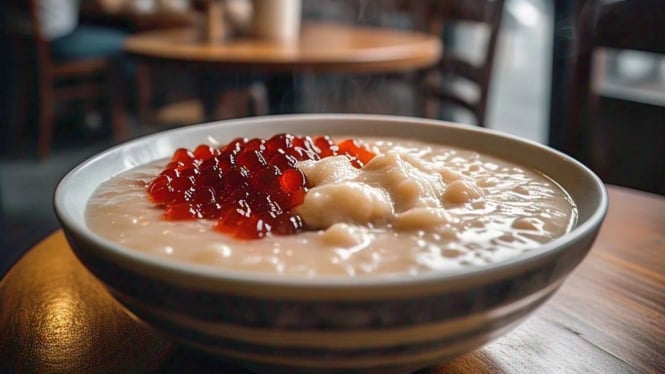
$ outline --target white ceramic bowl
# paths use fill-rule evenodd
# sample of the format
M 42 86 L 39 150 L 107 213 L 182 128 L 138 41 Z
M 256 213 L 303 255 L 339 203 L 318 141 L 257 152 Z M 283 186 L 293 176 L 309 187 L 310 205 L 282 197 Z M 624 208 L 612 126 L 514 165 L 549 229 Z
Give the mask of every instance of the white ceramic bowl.
M 607 194 L 602 182 L 588 169 L 568 156 L 532 142 L 484 129 L 414 118 L 361 115 L 326 115 L 322 114 L 264 117 L 226 121 L 182 128 L 137 139 L 110 149 L 84 162 L 64 177 L 55 193 L 55 209 L 70 244 L 81 261 L 106 285 L 113 296 L 140 319 L 186 343 L 240 362 L 253 369 L 288 372 L 312 371 L 409 372 L 446 360 L 479 347 L 511 329 L 550 297 L 585 256 L 593 243 L 607 210 Z M 579 223 L 566 235 L 512 259 L 486 266 L 444 273 L 432 272 L 415 276 L 299 279 L 212 269 L 150 256 L 101 238 L 87 227 L 84 217 L 86 203 L 97 186 L 110 177 L 133 167 L 170 156 L 177 147 L 194 147 L 212 137 L 223 142 L 239 136 L 266 137 L 282 132 L 315 135 L 364 135 L 409 138 L 470 148 L 504 158 L 538 170 L 557 181 L 572 197 L 579 209 Z

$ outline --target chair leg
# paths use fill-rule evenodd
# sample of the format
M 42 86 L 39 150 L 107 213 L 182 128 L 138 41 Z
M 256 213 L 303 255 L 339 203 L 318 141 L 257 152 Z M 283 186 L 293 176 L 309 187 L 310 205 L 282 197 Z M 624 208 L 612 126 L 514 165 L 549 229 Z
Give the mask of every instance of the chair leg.
M 268 94 L 265 86 L 261 82 L 256 82 L 251 85 L 248 89 L 249 99 L 250 97 L 251 110 L 251 114 L 260 116 L 263 115 L 267 115 L 269 111 L 268 98 Z
M 600 178 L 604 180 L 608 177 L 610 165 L 612 160 L 608 159 L 615 153 L 611 148 L 611 143 L 608 138 L 608 129 L 603 126 L 600 117 L 600 97 L 592 93 L 588 98 L 588 103 L 589 109 L 586 113 L 586 122 L 588 125 L 588 134 L 582 134 L 589 139 L 589 143 L 587 152 L 589 165 Z
M 110 91 L 108 97 L 110 106 L 113 137 L 116 142 L 121 142 L 129 138 L 129 131 L 127 114 L 122 93 L 122 88 L 120 83 L 122 79 L 118 66 L 112 66 L 108 75 L 110 81 L 108 87 Z
M 55 97 L 51 82 L 44 82 L 45 84 L 40 85 L 39 99 L 38 134 L 38 156 L 40 159 L 44 159 L 49 155 L 53 136 L 53 131 L 55 112 Z
M 438 119 L 439 117 L 440 105 L 436 100 L 431 100 L 433 99 L 426 98 L 424 102 L 424 116 L 427 118 L 434 119 Z
M 198 96 L 203 108 L 204 121 L 213 121 L 218 119 L 218 107 L 222 93 L 209 73 L 205 71 L 198 71 L 195 76 Z
M 150 68 L 147 63 L 139 62 L 137 64 L 136 80 L 138 96 L 138 106 L 139 120 L 142 124 L 147 123 L 152 119 L 152 92 Z
M 13 123 L 9 122 L 15 136 L 11 137 L 17 140 L 26 135 L 26 125 L 29 120 L 29 102 L 30 100 L 29 89 L 34 83 L 33 74 L 29 74 L 27 60 L 24 55 L 28 53 L 28 51 L 24 44 L 16 42 L 13 46 L 16 50 L 16 59 L 14 62 L 17 68 L 19 77 L 24 77 L 24 81 L 14 78 L 12 90 L 15 94 L 10 98 L 15 105 L 10 105 Z

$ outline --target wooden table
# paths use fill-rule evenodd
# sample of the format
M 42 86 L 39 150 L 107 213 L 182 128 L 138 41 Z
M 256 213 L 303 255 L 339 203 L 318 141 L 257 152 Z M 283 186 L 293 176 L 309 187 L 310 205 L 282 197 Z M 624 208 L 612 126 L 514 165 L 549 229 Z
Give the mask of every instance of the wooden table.
M 148 108 L 151 98 L 149 92 L 148 66 L 162 67 L 166 65 L 176 66 L 179 70 L 200 71 L 225 71 L 230 72 L 245 71 L 281 73 L 299 73 L 303 72 L 330 73 L 385 73 L 417 70 L 434 64 L 441 56 L 442 46 L 439 38 L 426 34 L 387 28 L 374 28 L 334 23 L 311 23 L 303 23 L 300 40 L 294 43 L 279 43 L 253 38 L 243 38 L 229 39 L 218 43 L 201 41 L 194 29 L 161 30 L 136 34 L 126 40 L 125 48 L 127 53 L 137 59 L 139 66 L 139 108 Z M 203 97 L 204 105 L 212 104 L 207 98 Z M 212 108 L 205 108 L 209 115 Z M 145 111 L 141 117 L 148 116 Z
M 300 40 L 294 43 L 278 43 L 265 40 L 250 38 L 231 39 L 217 43 L 198 40 L 194 29 L 161 30 L 136 34 L 126 39 L 125 48 L 128 53 L 137 57 L 143 61 L 174 62 L 212 66 L 220 68 L 275 70 L 280 71 L 349 72 L 390 72 L 422 68 L 434 64 L 441 54 L 441 43 L 439 39 L 431 35 L 387 28 L 373 28 L 333 23 L 305 23 L 302 27 Z
M 610 206 L 606 221 L 590 254 L 568 279 L 557 294 L 516 330 L 479 350 L 423 372 L 434 373 L 665 373 L 665 356 L 662 349 L 665 343 L 665 197 L 609 186 Z M 184 368 L 194 372 L 213 371 L 228 373 L 245 373 L 242 369 L 222 362 L 213 357 L 186 349 L 131 318 L 107 293 L 103 287 L 81 266 L 66 243 L 62 232 L 58 231 L 28 252 L 10 271 L 0 283 L 0 365 L 12 372 L 126 372 L 177 371 Z

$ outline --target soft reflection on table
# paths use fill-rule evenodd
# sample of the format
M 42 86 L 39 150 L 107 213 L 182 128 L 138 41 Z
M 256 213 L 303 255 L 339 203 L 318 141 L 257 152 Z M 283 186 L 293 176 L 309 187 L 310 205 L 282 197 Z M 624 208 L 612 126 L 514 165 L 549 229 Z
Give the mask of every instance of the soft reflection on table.
M 447 363 L 423 371 L 423 373 L 482 373 L 486 372 L 553 373 L 586 372 L 598 373 L 665 372 L 665 360 L 661 347 L 665 339 L 665 197 L 609 186 L 610 204 L 607 219 L 590 254 L 566 282 L 559 292 L 520 327 L 486 347 Z M 133 319 L 109 296 L 105 290 L 79 263 L 70 250 L 60 230 L 28 252 L 10 271 L 0 283 L 0 373 L 5 369 L 11 372 L 127 372 L 213 371 L 228 373 L 246 373 L 243 369 L 221 361 L 214 357 L 188 350 Z

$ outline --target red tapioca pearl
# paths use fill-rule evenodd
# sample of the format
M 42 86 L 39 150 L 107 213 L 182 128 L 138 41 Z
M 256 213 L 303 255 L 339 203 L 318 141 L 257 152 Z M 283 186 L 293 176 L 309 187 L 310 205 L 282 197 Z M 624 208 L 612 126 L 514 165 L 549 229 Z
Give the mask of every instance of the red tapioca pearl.
M 293 147 L 295 148 L 290 148 L 286 150 L 285 149 L 285 154 L 298 161 L 302 161 L 309 158 L 307 158 L 307 154 L 302 147 Z
M 232 167 L 236 166 L 236 162 L 237 154 L 236 154 L 229 152 L 222 152 L 222 153 L 214 158 L 216 161 L 221 170 L 227 170 L 231 168 Z
M 220 218 L 212 227 L 217 231 L 233 235 L 237 232 L 239 225 L 246 217 L 238 213 L 232 208 L 224 208 L 223 206 Z
M 302 148 L 306 147 L 306 139 L 303 137 L 294 136 L 292 140 L 291 145 L 289 148 L 301 147 Z
M 215 156 L 217 156 L 220 152 L 217 148 L 207 145 L 199 145 L 194 151 L 193 153 L 195 158 L 203 161 Z
M 319 150 L 321 158 L 327 157 L 335 155 L 337 151 L 337 147 L 334 142 L 330 137 L 326 136 L 319 136 L 314 139 L 314 143 Z
M 193 186 L 195 181 L 193 175 L 189 175 L 191 176 L 186 176 L 177 178 L 171 181 L 169 185 L 175 192 L 183 192 L 187 190 Z
M 169 181 L 180 177 L 180 171 L 176 169 L 166 169 L 160 173 L 160 177 L 161 176 L 167 177 Z
M 294 214 L 289 213 L 278 216 L 272 221 L 272 232 L 279 235 L 291 235 L 300 232 L 304 230 L 304 226 L 301 216 Z
M 269 160 L 269 164 L 277 167 L 281 170 L 286 170 L 294 167 L 297 165 L 298 159 L 291 155 L 285 153 L 285 151 L 281 151 L 273 155 Z
M 239 137 L 234 139 L 225 146 L 221 148 L 222 153 L 239 153 L 244 145 L 249 141 L 247 138 Z
M 176 166 L 173 170 L 177 171 L 182 174 L 183 172 L 197 168 L 196 165 L 197 161 L 194 159 L 189 163 L 185 164 L 185 163 L 178 162 Z
M 287 193 L 291 193 L 300 189 L 303 189 L 306 185 L 306 180 L 304 174 L 299 169 L 295 168 L 293 169 L 289 169 L 284 171 L 282 175 L 279 177 L 279 181 L 281 190 Z
M 148 193 L 150 194 L 153 199 L 154 200 L 158 200 L 156 196 L 152 196 L 157 192 L 165 191 L 167 190 L 169 186 L 167 181 L 166 180 L 165 182 L 166 178 L 162 176 L 159 176 L 149 184 L 147 188 Z
M 196 181 L 196 185 L 211 186 L 215 186 L 221 183 L 223 179 L 224 174 L 219 167 L 213 166 L 213 167 L 202 169 Z
M 216 202 L 216 193 L 212 187 L 204 186 L 199 187 L 193 187 L 191 191 L 189 201 L 194 204 L 208 204 Z
M 213 202 L 214 203 L 205 204 L 200 207 L 199 210 L 201 214 L 204 218 L 212 219 L 216 219 L 221 217 L 222 211 L 222 207 L 219 203 Z
M 282 174 L 279 168 L 271 165 L 263 169 L 257 170 L 253 172 L 249 180 L 249 185 L 253 190 L 264 191 L 272 191 L 280 188 L 279 177 Z
M 250 172 L 246 167 L 241 166 L 239 167 L 233 167 L 226 171 L 223 179 L 224 189 L 228 191 L 232 191 L 235 189 L 244 188 L 247 186 L 250 174 Z
M 243 166 L 250 171 L 254 171 L 258 169 L 265 168 L 268 164 L 263 155 L 260 151 L 256 150 L 243 150 L 237 157 L 236 161 L 237 165 Z
M 271 230 L 271 225 L 263 219 L 257 216 L 251 216 L 239 222 L 237 230 L 234 236 L 240 239 L 256 239 L 265 237 Z
M 241 152 L 250 151 L 263 151 L 265 148 L 264 143 L 265 145 L 265 141 L 264 139 L 254 138 L 255 139 L 251 139 L 242 147 Z
M 224 210 L 230 209 L 234 209 L 237 207 L 237 203 L 242 200 L 246 200 L 251 193 L 245 189 L 225 190 L 220 191 L 216 191 L 218 199 Z
M 320 158 L 320 154 L 321 150 L 319 148 L 315 143 L 315 140 L 309 136 L 305 136 L 307 137 L 304 137 L 304 147 L 308 152 L 316 155 L 317 159 Z
M 183 200 L 186 202 L 190 203 L 192 199 L 192 196 L 195 190 L 193 186 L 182 192 Z
M 376 155 L 363 146 L 359 145 L 355 140 L 350 139 L 346 140 L 339 144 L 339 153 L 348 155 L 360 161 L 359 163 L 355 163 L 354 166 L 358 167 L 359 166 L 361 167 L 372 159 Z
M 356 156 L 358 160 L 359 160 L 364 164 L 366 164 L 370 162 L 375 156 L 375 154 L 364 147 L 361 147 L 359 152 L 358 152 Z
M 185 164 L 191 164 L 191 161 L 195 158 L 194 153 L 193 153 L 189 150 L 185 148 L 180 148 L 175 151 L 171 160 L 171 162 L 181 162 Z
M 196 218 L 200 218 L 197 210 L 187 203 L 179 203 L 177 204 L 173 204 L 168 206 L 164 214 L 164 218 L 168 220 L 187 220 Z
M 198 178 L 199 178 L 201 173 L 199 169 L 195 167 L 190 167 L 190 168 L 182 170 L 180 173 L 180 178 L 184 178 L 188 179 L 194 186 L 197 182 Z
M 194 162 L 195 161 L 190 161 L 186 163 L 181 161 L 172 161 L 167 164 L 166 169 L 169 170 L 169 169 L 178 171 L 187 169 L 193 166 Z
M 250 199 L 249 195 L 247 198 L 238 200 L 235 204 L 235 211 L 241 215 L 245 217 L 251 217 L 254 213 L 254 211 L 248 200 Z
M 285 134 L 283 133 L 275 135 L 266 141 L 265 145 L 266 149 L 269 153 L 274 153 L 281 149 L 286 149 L 290 148 L 293 140 L 294 136 L 290 134 Z
M 156 179 L 149 185 L 148 190 L 149 195 L 152 200 L 157 203 L 165 203 L 169 200 L 171 195 L 174 191 L 168 184 L 167 182 L 161 182 L 160 178 L 166 179 L 166 177 L 160 176 Z
M 271 192 L 271 198 L 285 211 L 287 211 L 291 209 L 291 195 L 281 190 L 276 190 Z
M 254 192 L 249 196 L 247 200 L 252 212 L 258 212 L 261 214 L 267 214 L 278 215 L 283 213 L 281 206 L 274 200 L 269 193 L 263 192 Z
M 283 211 L 287 212 L 299 205 L 304 201 L 304 197 L 306 193 L 304 189 L 288 193 L 283 191 L 274 191 L 270 194 L 272 199 L 279 204 Z
M 201 160 L 197 162 L 196 167 L 200 170 L 202 171 L 210 168 L 217 167 L 218 167 L 219 163 L 219 159 L 216 155 L 215 157 L 211 157 L 204 160 Z
M 353 155 L 354 151 L 357 147 L 355 143 L 352 139 L 348 139 L 338 144 L 339 153 L 342 154 L 346 154 Z
M 289 209 L 295 208 L 296 206 L 301 205 L 304 201 L 304 200 L 306 193 L 306 192 L 304 188 L 291 192 L 290 195 L 290 205 Z
M 171 180 L 173 179 L 169 177 L 170 176 L 160 174 L 152 180 L 148 186 L 148 190 L 150 193 L 150 190 L 156 187 L 160 187 L 163 186 L 165 187 L 169 185 Z
M 360 169 L 366 164 L 356 158 L 351 158 L 350 161 L 351 165 L 357 169 Z
M 316 148 L 317 147 L 313 147 L 316 149 L 311 149 L 304 147 L 306 148 L 296 148 L 296 151 L 302 154 L 301 159 L 302 160 L 312 160 L 317 161 L 321 159 L 321 157 Z

